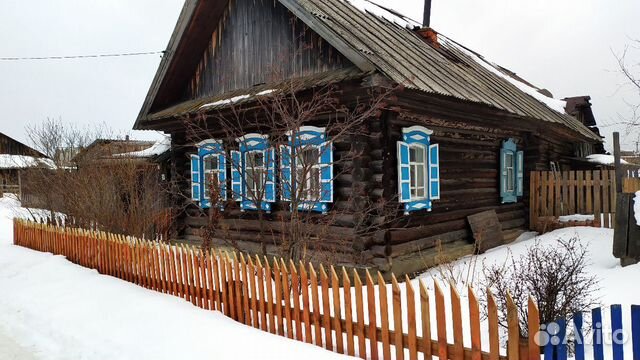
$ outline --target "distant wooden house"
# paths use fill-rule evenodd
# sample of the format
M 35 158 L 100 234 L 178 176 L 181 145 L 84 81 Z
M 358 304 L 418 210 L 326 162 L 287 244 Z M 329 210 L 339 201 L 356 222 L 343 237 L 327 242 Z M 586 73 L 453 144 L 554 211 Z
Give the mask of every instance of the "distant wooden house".
M 201 242 L 211 205 L 208 190 L 212 178 L 222 185 L 222 203 L 213 205 L 224 210 L 224 236 L 244 251 L 278 254 L 288 235 L 279 224 L 295 210 L 315 211 L 319 217 L 341 212 L 326 235 L 319 234 L 308 252 L 330 253 L 335 263 L 374 268 L 399 274 L 418 272 L 438 262 L 471 253 L 475 249 L 473 232 L 467 216 L 495 210 L 496 228 L 505 242 L 515 238 L 527 228 L 528 174 L 531 170 L 569 169 L 572 159 L 600 152 L 602 140 L 590 123 L 565 112 L 567 102 L 551 98 L 548 93 L 428 27 L 428 22 L 419 24 L 365 1 L 321 0 L 247 0 L 219 1 L 187 0 L 134 128 L 164 131 L 172 136 L 171 165 L 181 187 L 180 204 L 187 207 L 176 223 L 181 239 Z M 342 105 L 353 108 L 355 99 L 362 101 L 399 83 L 403 87 L 385 99 L 384 107 L 369 118 L 362 133 L 347 139 L 332 139 L 331 114 L 321 114 L 301 128 L 291 129 L 286 138 L 263 126 L 247 124 L 245 135 L 231 138 L 211 116 L 205 132 L 195 141 L 189 134 L 188 124 L 213 113 L 218 117 L 243 108 L 248 119 L 267 119 L 259 105 L 274 92 L 284 91 L 288 82 L 296 80 L 301 98 L 330 83 L 340 90 Z M 284 186 L 296 171 L 291 149 L 298 144 L 306 145 L 305 160 L 319 170 L 301 175 L 298 183 L 316 190 L 314 203 L 303 202 L 293 210 L 291 189 Z M 246 195 L 257 186 L 247 174 L 266 173 L 265 196 L 257 203 Z M 361 222 L 365 204 L 389 204 L 393 213 L 375 212 Z M 269 222 L 270 244 L 258 244 L 259 218 Z M 351 150 L 362 154 L 343 166 L 340 177 L 332 165 Z M 336 235 L 349 242 L 333 247 Z
M 37 168 L 51 168 L 55 167 L 52 161 L 40 152 L 14 139 L 3 133 L 0 133 L 0 195 L 4 193 L 14 193 L 18 195 L 22 194 L 22 185 L 23 175 L 26 170 Z
M 107 166 L 111 163 L 122 159 L 121 154 L 142 151 L 154 145 L 154 142 L 150 141 L 131 140 L 127 137 L 126 139 L 98 139 L 79 151 L 72 158 L 71 163 L 75 164 L 78 168 L 85 166 Z

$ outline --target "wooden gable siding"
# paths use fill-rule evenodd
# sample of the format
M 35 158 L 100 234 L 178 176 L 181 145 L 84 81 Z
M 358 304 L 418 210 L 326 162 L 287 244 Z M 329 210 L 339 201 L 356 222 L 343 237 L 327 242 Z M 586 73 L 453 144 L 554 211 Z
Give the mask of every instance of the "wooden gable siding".
M 258 84 L 271 83 L 294 77 L 302 77 L 330 70 L 338 69 L 352 65 L 348 60 L 293 15 L 277 1 L 267 0 L 231 0 L 227 9 L 218 26 L 214 31 L 209 44 L 189 84 L 185 97 L 191 99 L 222 94 L 236 90 L 250 88 Z
M 40 156 L 37 151 L 1 133 L 0 134 L 0 154 L 20 155 L 41 157 Z

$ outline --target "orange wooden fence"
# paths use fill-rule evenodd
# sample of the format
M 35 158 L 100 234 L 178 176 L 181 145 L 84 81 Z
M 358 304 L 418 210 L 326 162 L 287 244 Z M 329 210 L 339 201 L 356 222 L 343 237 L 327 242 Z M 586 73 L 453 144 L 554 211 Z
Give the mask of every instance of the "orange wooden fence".
M 405 277 L 405 287 L 400 286 L 394 275 L 389 291 L 381 274 L 364 273 L 364 282 L 357 272 L 350 274 L 344 269 L 289 263 L 275 259 L 270 262 L 263 258 L 208 251 L 184 245 L 175 246 L 110 234 L 34 223 L 16 219 L 14 223 L 14 243 L 19 246 L 66 256 L 69 261 L 153 290 L 180 297 L 203 309 L 216 310 L 246 325 L 325 348 L 329 350 L 368 359 L 429 359 L 431 355 L 443 359 L 465 360 L 540 359 L 539 349 L 531 335 L 528 340 L 520 337 L 518 309 L 508 297 L 508 327 L 507 356 L 501 356 L 498 326 L 498 310 L 493 294 L 488 293 L 489 352 L 482 352 L 480 318 L 480 305 L 473 290 L 468 288 L 469 319 L 463 320 L 461 299 L 455 287 L 451 286 L 450 319 L 445 312 L 445 294 L 436 282 L 434 295 L 420 281 L 418 286 Z M 530 299 L 528 310 L 529 333 L 536 334 L 539 328 L 537 305 Z M 463 347 L 463 321 L 470 332 L 471 348 Z M 453 341 L 447 338 L 448 323 L 453 322 Z M 431 314 L 436 318 L 436 329 L 431 329 Z M 435 295 L 435 313 L 428 299 Z
M 614 224 L 616 204 L 615 170 L 599 170 L 595 171 L 564 171 L 560 172 L 538 171 L 531 172 L 530 181 L 530 227 L 535 230 L 541 218 L 563 216 L 577 214 L 594 215 L 595 225 L 607 228 L 613 228 Z

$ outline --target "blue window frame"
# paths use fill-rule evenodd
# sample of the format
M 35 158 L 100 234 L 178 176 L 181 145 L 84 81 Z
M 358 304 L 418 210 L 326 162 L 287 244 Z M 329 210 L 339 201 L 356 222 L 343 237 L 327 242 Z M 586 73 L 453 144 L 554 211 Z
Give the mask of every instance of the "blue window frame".
M 310 126 L 304 126 L 297 130 L 288 132 L 289 139 L 288 144 L 280 146 L 281 190 L 281 200 L 291 202 L 294 195 L 297 200 L 299 210 L 319 212 L 326 214 L 329 210 L 329 206 L 334 200 L 334 174 L 333 143 L 327 139 L 326 129 Z M 295 173 L 295 182 L 293 181 Z
M 209 139 L 196 144 L 198 152 L 191 155 L 191 197 L 193 201 L 199 204 L 201 208 L 211 208 L 211 190 L 217 189 L 219 198 L 219 206 L 223 208 L 223 201 L 227 201 L 227 185 L 226 162 L 226 156 L 222 142 L 218 140 Z
M 240 202 L 242 210 L 256 210 L 260 209 L 265 211 L 270 212 L 275 201 L 275 149 L 269 146 L 268 136 L 259 134 L 249 134 L 237 139 L 239 146 L 239 151 L 231 151 L 232 192 L 234 200 Z
M 524 164 L 524 157 L 522 151 L 517 151 L 517 145 L 513 139 L 507 139 L 509 140 L 503 141 L 500 156 L 500 194 L 502 203 L 513 203 L 517 202 L 517 198 L 523 196 Z
M 414 126 L 402 129 L 403 139 L 397 143 L 398 171 L 398 189 L 400 202 L 404 204 L 405 215 L 415 211 L 425 210 L 431 211 L 434 200 L 440 199 L 440 169 L 439 144 L 431 144 L 432 131 L 421 126 Z

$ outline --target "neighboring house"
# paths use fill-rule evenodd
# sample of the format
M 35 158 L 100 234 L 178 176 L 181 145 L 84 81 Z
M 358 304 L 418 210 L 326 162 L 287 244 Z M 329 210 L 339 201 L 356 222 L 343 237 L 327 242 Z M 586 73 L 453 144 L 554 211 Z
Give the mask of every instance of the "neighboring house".
M 154 142 L 150 141 L 131 140 L 127 135 L 127 139 L 97 139 L 81 150 L 72 158 L 71 162 L 79 168 L 88 164 L 94 167 L 97 163 L 105 166 L 112 162 L 120 159 L 119 154 L 142 151 L 154 145 Z
M 25 171 L 35 168 L 55 168 L 53 162 L 40 152 L 0 132 L 0 194 L 6 192 L 20 194 L 22 193 L 22 182 Z
M 157 165 L 160 175 L 160 180 L 163 182 L 167 182 L 171 180 L 170 164 L 171 152 L 171 138 L 166 136 L 157 141 L 150 146 L 140 150 L 129 152 L 114 154 L 113 158 L 120 158 L 146 161 L 147 163 Z
M 225 232 L 241 250 L 258 251 L 255 234 L 260 228 L 256 208 L 271 223 L 274 244 L 288 235 L 278 233 L 278 221 L 291 212 L 291 192 L 284 185 L 296 170 L 290 156 L 292 144 L 303 143 L 313 151 L 305 152 L 318 169 L 303 180 L 321 190 L 317 204 L 302 204 L 300 208 L 328 216 L 337 211 L 347 212 L 333 223 L 331 232 L 349 239 L 350 246 L 334 249 L 336 262 L 403 274 L 418 272 L 440 261 L 471 253 L 475 247 L 467 216 L 495 209 L 506 240 L 513 240 L 527 228 L 528 173 L 533 170 L 549 170 L 552 163 L 566 170 L 574 158 L 597 153 L 603 139 L 587 124 L 566 113 L 567 102 L 551 98 L 548 92 L 537 88 L 454 41 L 425 26 L 364 1 L 322 0 L 249 0 L 219 1 L 187 0 L 134 128 L 163 131 L 172 135 L 172 170 L 181 176 L 182 198 L 191 198 L 177 225 L 183 239 L 200 242 L 210 205 L 206 190 L 212 175 L 222 186 Z M 186 124 L 208 114 L 229 112 L 231 107 L 242 107 L 254 117 L 266 116 L 255 108 L 259 100 L 280 89 L 292 78 L 309 90 L 332 83 L 340 90 L 346 106 L 353 106 L 347 99 L 367 99 L 371 92 L 399 84 L 404 86 L 387 99 L 383 110 L 372 116 L 362 134 L 333 143 L 326 117 L 318 117 L 301 129 L 293 129 L 287 142 L 274 143 L 278 135 L 261 126 L 247 126 L 245 136 L 230 139 L 217 123 L 208 123 L 203 139 L 192 140 Z M 370 219 L 385 224 L 373 230 L 356 221 L 364 204 L 384 202 L 396 211 Z M 246 198 L 247 190 L 256 187 L 245 174 L 259 167 L 266 175 L 265 195 L 259 205 Z M 340 157 L 342 149 L 357 149 L 363 153 L 344 167 L 351 173 L 334 176 L 332 159 Z M 319 234 L 313 252 L 328 251 L 329 239 Z M 272 244 L 265 248 L 270 254 L 278 250 Z

